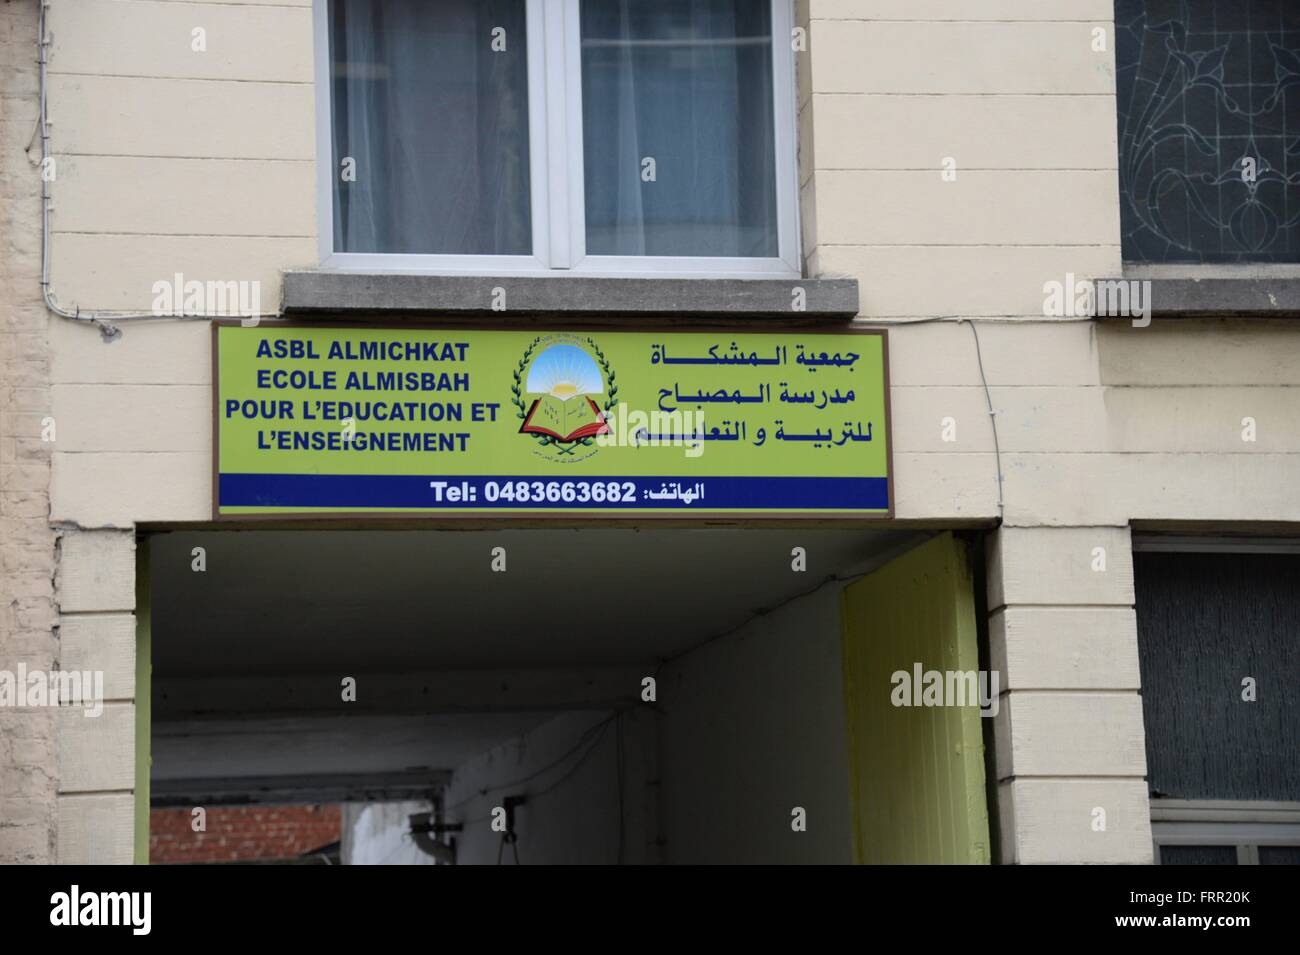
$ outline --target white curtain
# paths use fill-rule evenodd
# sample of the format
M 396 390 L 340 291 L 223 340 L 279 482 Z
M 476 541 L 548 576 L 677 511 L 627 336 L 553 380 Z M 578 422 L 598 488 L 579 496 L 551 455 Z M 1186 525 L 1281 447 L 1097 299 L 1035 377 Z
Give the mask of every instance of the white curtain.
M 581 11 L 587 252 L 592 255 L 777 256 L 770 0 L 582 0 Z M 653 181 L 646 181 L 647 160 L 653 160 Z
M 330 0 L 331 32 L 335 246 L 337 251 L 385 253 L 528 254 L 531 247 L 525 0 Z M 345 181 L 345 158 L 355 162 L 355 181 Z
M 455 254 L 528 254 L 531 241 L 525 0 L 330 0 L 334 161 L 335 249 L 349 252 Z M 776 256 L 777 244 L 770 1 L 766 0 L 581 0 L 584 167 L 568 171 L 585 179 L 588 253 L 609 255 Z M 645 160 L 654 160 L 653 181 L 644 181 Z M 493 50 L 493 37 L 505 42 L 505 52 Z M 341 174 L 354 165 L 355 182 Z

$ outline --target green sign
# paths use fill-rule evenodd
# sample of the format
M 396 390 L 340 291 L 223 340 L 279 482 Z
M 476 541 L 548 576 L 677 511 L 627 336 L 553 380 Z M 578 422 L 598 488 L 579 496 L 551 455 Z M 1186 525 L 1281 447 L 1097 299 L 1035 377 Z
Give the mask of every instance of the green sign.
M 215 323 L 215 515 L 512 513 L 611 515 L 816 515 L 889 516 L 891 509 L 886 337 L 884 331 L 767 333 L 736 329 L 681 331 L 432 329 L 220 323 Z

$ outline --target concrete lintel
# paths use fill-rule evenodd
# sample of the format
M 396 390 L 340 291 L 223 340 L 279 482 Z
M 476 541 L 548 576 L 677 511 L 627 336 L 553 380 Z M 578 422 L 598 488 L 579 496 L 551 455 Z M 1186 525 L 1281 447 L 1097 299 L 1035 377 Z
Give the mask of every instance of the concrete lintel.
M 680 316 L 792 319 L 821 318 L 850 319 L 858 314 L 859 300 L 857 279 L 713 279 L 553 277 L 494 277 L 399 274 L 366 274 L 318 271 L 289 271 L 284 274 L 284 311 L 289 314 L 309 312 L 354 316 L 358 313 L 385 315 L 408 313 L 499 316 L 550 314 L 596 316 Z M 493 303 L 501 299 L 494 289 L 504 289 L 504 311 L 493 311 Z
M 463 670 L 393 673 L 367 673 L 358 676 L 358 691 L 355 702 L 342 701 L 339 676 L 307 673 L 216 677 L 212 678 L 154 676 L 154 716 L 158 721 L 227 716 L 326 715 L 345 713 L 445 713 L 507 710 L 604 708 L 638 701 L 642 678 L 655 670 L 652 662 L 638 666 L 614 666 L 579 669 Z
M 412 769 L 408 770 L 351 774 L 287 775 L 283 776 L 179 779 L 154 780 L 152 803 L 155 807 L 175 807 L 274 804 L 282 805 L 345 802 L 399 801 L 428 798 L 432 791 L 445 785 L 450 779 L 449 771 L 436 769 Z

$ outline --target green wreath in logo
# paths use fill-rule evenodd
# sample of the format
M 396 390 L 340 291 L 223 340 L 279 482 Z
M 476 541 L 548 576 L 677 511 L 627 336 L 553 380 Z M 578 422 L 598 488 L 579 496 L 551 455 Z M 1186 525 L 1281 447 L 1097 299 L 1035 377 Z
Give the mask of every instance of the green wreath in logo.
M 537 349 L 542 343 L 541 337 L 536 337 L 525 351 L 513 373 L 512 402 L 517 407 L 517 416 L 521 421 L 528 417 L 528 408 L 523 399 L 524 375 Z M 606 398 L 603 409 L 607 413 L 616 408 L 618 391 L 613 369 L 604 353 L 590 336 L 585 339 L 596 358 L 605 379 L 606 387 Z M 539 448 L 554 444 L 560 454 L 573 454 L 579 446 L 590 447 L 596 440 L 590 436 L 568 442 L 563 442 L 550 435 L 530 433 Z

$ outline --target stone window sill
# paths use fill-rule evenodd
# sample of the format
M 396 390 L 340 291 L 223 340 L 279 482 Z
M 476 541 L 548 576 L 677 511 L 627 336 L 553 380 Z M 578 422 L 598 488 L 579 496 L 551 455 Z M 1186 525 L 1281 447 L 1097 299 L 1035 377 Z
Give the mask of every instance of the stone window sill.
M 1151 312 L 1154 317 L 1196 319 L 1233 317 L 1263 319 L 1283 319 L 1300 317 L 1300 278 L 1264 277 L 1238 278 L 1213 277 L 1199 278 L 1162 278 L 1144 279 L 1131 276 L 1108 281 L 1150 281 Z M 1132 321 L 1129 316 L 1108 316 L 1097 316 L 1102 321 Z M 1109 280 L 1099 278 L 1098 283 Z
M 340 316 L 457 315 L 508 315 L 665 316 L 791 319 L 850 319 L 858 315 L 859 293 L 857 279 L 690 279 L 555 277 L 482 277 L 312 271 L 292 271 L 284 273 L 284 310 L 287 314 L 328 313 Z M 493 310 L 493 301 L 501 301 L 497 289 L 504 290 L 505 308 Z M 797 290 L 802 289 L 802 311 L 795 308 Z

